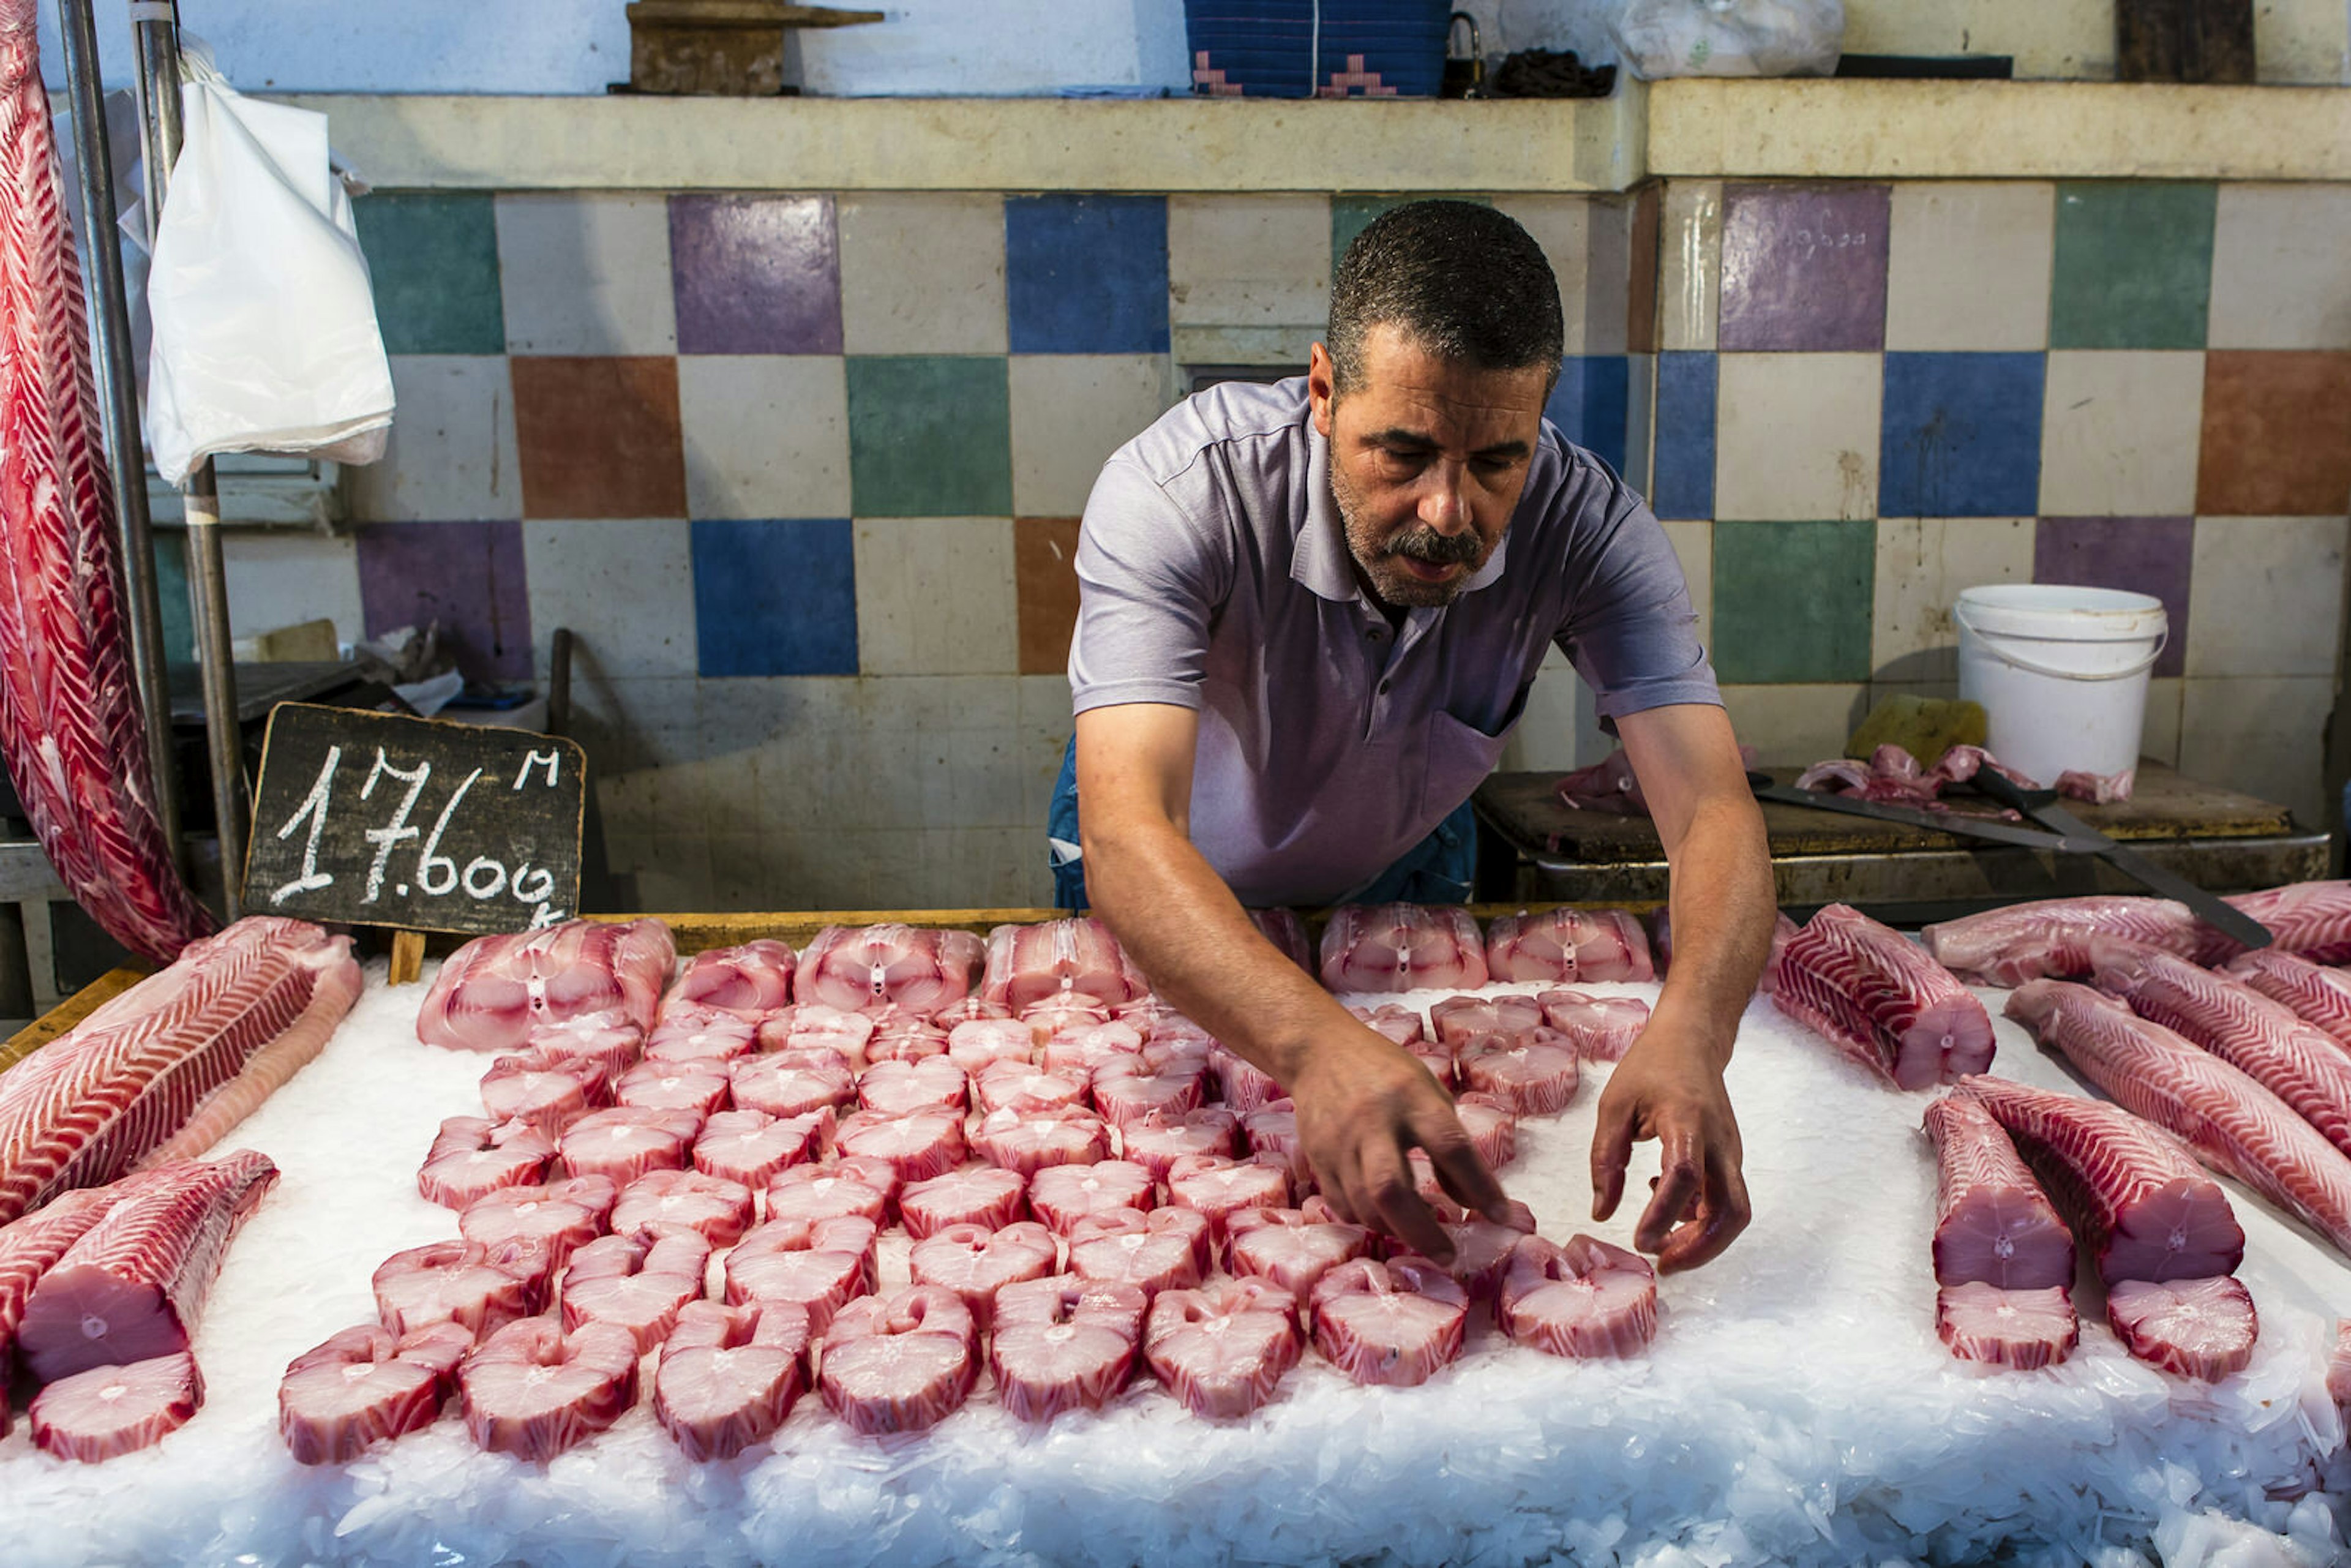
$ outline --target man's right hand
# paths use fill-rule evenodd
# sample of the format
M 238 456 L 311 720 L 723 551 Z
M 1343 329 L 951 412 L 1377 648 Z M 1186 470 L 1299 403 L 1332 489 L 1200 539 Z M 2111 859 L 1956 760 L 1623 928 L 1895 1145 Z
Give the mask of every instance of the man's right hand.
M 1500 1185 L 1481 1160 L 1444 1091 L 1424 1065 L 1393 1041 L 1350 1019 L 1322 1031 L 1301 1052 L 1288 1088 L 1296 1104 L 1301 1144 L 1326 1199 L 1343 1219 L 1378 1228 L 1439 1263 L 1450 1262 L 1454 1250 L 1449 1238 L 1415 1186 L 1406 1150 L 1425 1149 L 1444 1188 L 1465 1207 L 1503 1223 L 1510 1209 Z

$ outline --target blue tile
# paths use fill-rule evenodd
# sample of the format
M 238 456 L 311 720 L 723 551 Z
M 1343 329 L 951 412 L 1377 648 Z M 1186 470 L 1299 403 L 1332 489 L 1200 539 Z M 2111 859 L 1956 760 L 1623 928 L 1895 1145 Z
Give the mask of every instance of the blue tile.
M 1166 205 L 1164 196 L 1046 195 L 1007 199 L 1005 205 L 1009 347 L 1013 353 L 1109 353 L 1166 352 L 1169 348 Z
M 1545 414 L 1571 442 L 1593 453 L 1621 475 L 1625 465 L 1627 440 L 1629 400 L 1629 360 L 1625 355 L 1568 357 L 1545 407 Z
M 2024 517 L 2037 511 L 2045 363 L 2042 353 L 1894 353 L 1885 355 L 1879 512 L 1882 517 Z
M 1708 519 L 1713 517 L 1719 371 L 1714 352 L 1676 352 L 1659 354 L 1655 419 L 1655 474 L 1650 499 L 1655 515 L 1667 519 Z
M 694 520 L 691 545 L 698 643 L 698 670 L 703 676 L 854 674 L 859 671 L 852 524 L 847 518 L 765 520 Z

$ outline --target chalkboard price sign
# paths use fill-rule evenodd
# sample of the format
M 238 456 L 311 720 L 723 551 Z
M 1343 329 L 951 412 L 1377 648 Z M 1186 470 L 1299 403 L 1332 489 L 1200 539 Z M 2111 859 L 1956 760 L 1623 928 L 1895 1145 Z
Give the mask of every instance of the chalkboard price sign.
M 287 702 L 273 709 L 266 736 L 244 883 L 245 910 L 322 921 L 479 935 L 544 927 L 576 913 L 585 779 L 584 755 L 573 741 L 513 730 Z

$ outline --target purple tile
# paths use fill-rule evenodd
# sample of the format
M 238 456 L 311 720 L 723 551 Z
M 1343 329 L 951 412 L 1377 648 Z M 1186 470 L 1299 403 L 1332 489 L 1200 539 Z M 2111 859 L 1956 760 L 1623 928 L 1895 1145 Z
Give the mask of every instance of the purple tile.
M 2168 614 L 2168 637 L 2152 672 L 2158 677 L 2181 674 L 2187 642 L 2194 520 L 2184 517 L 2042 517 L 2036 528 L 2034 557 L 2034 581 L 2123 590 L 2160 598 Z
M 842 351 L 840 270 L 833 199 L 830 196 L 737 196 L 674 195 L 668 201 L 678 350 L 686 354 L 759 353 L 831 354 Z
M 1875 351 L 1883 347 L 1890 200 L 1888 186 L 1852 184 L 1733 183 L 1725 185 L 1719 348 L 1732 351 Z
M 455 652 L 459 670 L 471 681 L 494 682 L 528 679 L 532 674 L 532 646 L 521 523 L 507 521 L 407 522 L 366 526 L 358 532 L 357 549 L 365 631 L 371 638 L 402 627 L 438 622 L 441 643 Z

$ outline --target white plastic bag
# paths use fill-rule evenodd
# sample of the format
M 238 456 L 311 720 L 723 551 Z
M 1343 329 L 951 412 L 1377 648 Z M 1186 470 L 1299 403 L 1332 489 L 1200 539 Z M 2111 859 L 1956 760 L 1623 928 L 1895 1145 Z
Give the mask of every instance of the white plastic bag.
M 1688 76 L 1796 76 L 1833 74 L 1841 54 L 1844 22 L 1843 0 L 1628 0 L 1610 29 L 1632 71 L 1645 79 Z
M 394 408 L 392 383 L 347 193 L 330 170 L 325 115 L 246 99 L 231 89 L 197 57 L 189 56 L 183 92 L 184 139 L 154 238 L 148 297 L 153 332 L 146 413 L 147 435 L 157 469 L 176 485 L 204 458 L 227 451 L 310 453 L 344 463 L 370 463 L 382 455 Z

